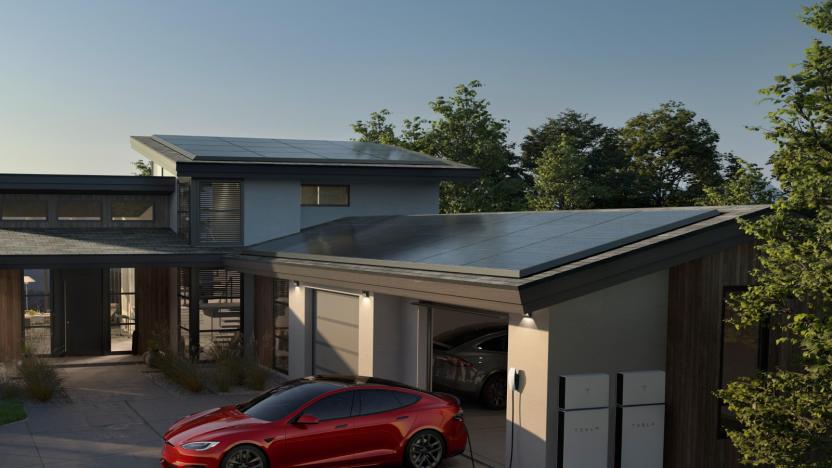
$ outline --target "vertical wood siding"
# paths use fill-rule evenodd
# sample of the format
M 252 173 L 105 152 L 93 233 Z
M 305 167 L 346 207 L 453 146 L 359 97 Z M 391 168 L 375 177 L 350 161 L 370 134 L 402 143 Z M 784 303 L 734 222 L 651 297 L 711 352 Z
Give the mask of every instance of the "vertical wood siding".
M 11 362 L 20 356 L 23 344 L 22 339 L 23 316 L 22 307 L 22 270 L 0 269 L 0 362 Z
M 176 269 L 165 267 L 138 267 L 136 271 L 135 280 L 138 341 L 137 346 L 137 353 L 144 353 L 148 348 L 148 340 L 155 337 L 163 349 L 173 349 L 170 342 L 172 334 L 171 328 L 177 326 L 176 320 L 175 281 Z
M 755 256 L 752 244 L 748 243 L 671 268 L 669 279 L 669 308 L 668 315 L 665 466 L 673 468 L 702 467 L 739 467 L 736 452 L 729 440 L 718 438 L 718 401 L 712 393 L 719 387 L 721 358 L 720 354 L 723 287 L 748 285 L 748 274 L 754 263 Z

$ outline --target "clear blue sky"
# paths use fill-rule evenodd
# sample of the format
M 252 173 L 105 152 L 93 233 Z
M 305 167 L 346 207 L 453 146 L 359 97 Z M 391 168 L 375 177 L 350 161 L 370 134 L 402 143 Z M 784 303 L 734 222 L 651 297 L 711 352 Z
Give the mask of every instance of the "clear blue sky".
M 421 1 L 357 0 L 276 2 L 182 1 L 17 1 L 0 2 L 0 172 L 128 174 L 137 155 L 129 148 L 128 135 L 155 133 L 329 139 L 352 138 L 351 123 L 383 107 L 391 109 L 395 121 L 414 115 L 430 117 L 426 102 L 438 95 L 448 95 L 455 84 L 480 79 L 495 115 L 511 121 L 511 140 L 520 141 L 528 129 L 568 107 L 597 116 L 603 123 L 619 126 L 629 117 L 669 99 L 681 100 L 711 123 L 722 136 L 721 148 L 763 164 L 772 147 L 744 126 L 764 123 L 767 106 L 759 104 L 757 91 L 802 58 L 802 52 L 814 34 L 795 19 L 803 2 L 788 0 L 669 0 Z

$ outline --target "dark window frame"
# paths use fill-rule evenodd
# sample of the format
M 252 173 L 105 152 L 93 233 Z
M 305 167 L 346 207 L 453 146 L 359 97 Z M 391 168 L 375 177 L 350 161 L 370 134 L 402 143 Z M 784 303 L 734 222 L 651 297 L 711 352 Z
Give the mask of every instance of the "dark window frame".
M 55 306 L 53 302 L 54 297 L 53 284 L 53 277 L 52 270 L 48 268 L 33 268 L 29 269 L 21 269 L 20 272 L 21 289 L 20 293 L 21 305 L 21 321 L 22 319 L 21 336 L 22 342 L 25 348 L 26 342 L 26 331 L 30 329 L 50 329 L 49 350 L 51 351 L 47 354 L 35 354 L 38 356 L 50 356 L 54 354 L 55 350 L 54 344 L 55 338 L 55 326 L 54 322 L 55 316 Z M 46 325 L 26 326 L 25 314 L 27 309 L 28 299 L 34 297 L 47 298 L 49 306 L 49 314 L 50 324 Z M 42 293 L 29 294 L 24 283 L 27 270 L 44 270 L 49 283 L 48 288 L 48 292 Z
M 4 198 L 0 204 L 0 221 L 6 222 L 35 223 L 41 223 L 48 222 L 49 218 L 49 200 L 42 198 L 34 198 L 31 197 L 27 198 Z M 4 213 L 6 205 L 13 205 L 9 202 L 20 202 L 18 201 L 31 202 L 36 202 L 44 205 L 45 211 L 44 216 L 28 217 L 5 217 Z
M 726 323 L 726 315 L 729 307 L 727 302 L 730 295 L 748 290 L 748 286 L 735 286 L 724 286 L 722 293 L 722 301 L 720 315 L 719 350 L 718 388 L 724 388 L 727 383 L 723 381 L 725 354 L 725 332 L 726 326 L 732 326 Z M 757 325 L 757 373 L 769 370 L 770 332 L 770 325 L 767 320 Z M 717 439 L 728 439 L 726 428 L 737 429 L 740 427 L 738 422 L 733 418 L 727 418 L 723 415 L 723 411 L 727 405 L 718 399 L 717 412 Z
M 112 276 L 114 271 L 120 271 L 131 267 L 119 268 L 111 268 L 107 269 L 108 278 L 107 285 L 108 307 L 113 304 L 116 299 L 120 301 L 123 296 L 132 296 L 135 307 L 136 290 L 135 289 L 135 267 L 134 270 L 134 281 L 132 290 L 125 292 L 113 292 L 113 278 Z M 110 347 L 107 354 L 131 354 L 137 350 L 126 351 L 112 351 L 112 329 L 124 325 L 133 326 L 133 334 L 137 331 L 138 327 L 139 311 L 135 310 L 134 316 L 132 320 L 125 323 L 115 324 L 111 323 L 108 309 L 107 314 L 107 328 L 110 335 Z
M 282 282 L 286 285 L 287 289 L 291 287 L 288 280 L 284 279 L 274 278 L 272 286 L 272 329 L 273 336 L 272 367 L 278 371 L 288 375 L 288 358 L 287 365 L 285 369 L 278 367 L 277 358 L 277 348 L 278 330 L 286 330 L 286 336 L 285 340 L 289 343 L 288 330 L 288 323 L 286 327 L 279 327 L 274 323 L 279 310 L 282 308 L 284 313 L 288 316 L 288 291 L 285 302 L 280 300 L 280 293 L 281 289 L 280 284 Z
M 301 207 L 351 207 L 351 186 L 348 184 L 301 184 Z M 346 204 L 320 204 L 320 187 L 325 187 L 346 188 Z M 317 187 L 317 195 L 318 203 L 313 204 L 303 203 L 303 187 Z
M 189 233 L 191 245 L 210 246 L 242 246 L 245 240 L 244 193 L 244 184 L 242 179 L 221 179 L 191 179 L 189 190 L 191 211 L 190 220 L 191 231 Z M 229 213 L 237 213 L 239 217 L 239 240 L 205 241 L 202 236 L 205 231 L 202 222 L 203 209 L 201 203 L 202 190 L 205 185 L 210 185 L 215 183 L 220 184 L 237 184 L 239 189 L 238 207 L 234 209 L 218 209 L 214 208 L 208 209 L 204 212 Z M 193 228 L 197 229 L 195 234 Z

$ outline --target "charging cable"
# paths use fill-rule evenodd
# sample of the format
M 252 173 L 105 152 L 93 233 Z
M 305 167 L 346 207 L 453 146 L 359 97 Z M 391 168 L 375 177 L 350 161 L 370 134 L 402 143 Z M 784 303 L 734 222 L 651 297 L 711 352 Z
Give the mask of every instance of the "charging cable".
M 469 449 L 470 457 L 472 468 L 476 468 L 472 446 L 471 438 L 471 434 L 470 432 L 467 428 L 467 424 L 465 424 L 465 428 L 467 436 L 468 445 Z
M 515 391 L 513 384 L 509 390 L 511 393 L 511 425 L 510 436 L 509 457 L 509 461 L 508 468 L 512 468 L 513 464 L 514 439 L 515 417 L 515 399 L 514 395 Z

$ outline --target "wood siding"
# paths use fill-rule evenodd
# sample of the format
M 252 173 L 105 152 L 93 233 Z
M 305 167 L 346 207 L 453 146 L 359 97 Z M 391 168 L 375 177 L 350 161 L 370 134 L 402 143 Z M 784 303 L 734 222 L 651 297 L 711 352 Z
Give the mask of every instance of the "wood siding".
M 260 276 L 255 276 L 254 309 L 254 322 L 255 352 L 259 363 L 264 366 L 271 368 L 274 364 L 274 320 L 273 316 L 274 304 L 274 279 Z
M 22 270 L 13 269 L 1 269 L 0 274 L 0 362 L 11 362 L 20 356 L 23 345 L 22 340 L 23 313 L 22 308 Z
M 665 466 L 670 468 L 705 467 L 739 467 L 736 452 L 729 440 L 718 438 L 718 417 L 719 403 L 713 393 L 719 386 L 721 359 L 721 329 L 723 289 L 727 286 L 740 286 L 748 284 L 748 273 L 756 261 L 752 244 L 747 243 L 670 268 L 668 313 L 666 414 L 665 437 Z
M 176 318 L 177 311 L 176 304 L 176 269 L 164 267 L 146 267 L 136 268 L 135 279 L 138 342 L 136 351 L 140 354 L 148 350 L 148 341 L 155 338 L 163 349 L 171 349 L 172 339 L 175 335 L 173 330 L 178 326 Z

